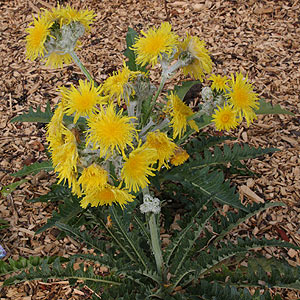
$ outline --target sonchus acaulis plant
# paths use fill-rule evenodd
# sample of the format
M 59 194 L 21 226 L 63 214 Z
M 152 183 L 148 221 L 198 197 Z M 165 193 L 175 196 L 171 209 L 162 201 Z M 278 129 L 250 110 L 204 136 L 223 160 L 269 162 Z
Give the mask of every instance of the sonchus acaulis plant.
M 27 57 L 32 60 L 41 57 L 48 64 L 57 68 L 74 61 L 88 78 L 73 85 L 60 87 L 61 100 L 56 107 L 54 113 L 31 110 L 22 120 L 40 120 L 47 115 L 47 141 L 52 164 L 59 182 L 49 194 L 49 198 L 61 200 L 63 194 L 65 203 L 43 229 L 54 225 L 70 236 L 86 244 L 97 255 L 79 254 L 70 259 L 56 258 L 31 258 L 0 265 L 3 273 L 9 271 L 30 270 L 8 278 L 6 284 L 32 279 L 67 278 L 73 283 L 80 279 L 94 292 L 94 298 L 110 299 L 272 299 L 268 287 L 300 288 L 299 270 L 277 260 L 264 262 L 253 249 L 271 246 L 299 248 L 291 244 L 273 240 L 244 239 L 221 241 L 233 228 L 266 208 L 283 205 L 278 203 L 243 206 L 228 180 L 224 181 L 222 170 L 230 163 L 231 171 L 250 172 L 239 161 L 277 151 L 274 149 L 257 149 L 236 144 L 232 149 L 226 145 L 217 146 L 229 137 L 202 135 L 202 129 L 212 123 L 218 131 L 229 131 L 237 127 L 244 120 L 250 125 L 257 117 L 261 103 L 264 113 L 272 113 L 273 108 L 259 99 L 247 77 L 238 72 L 228 75 L 212 74 L 213 66 L 210 54 L 204 42 L 196 36 L 179 37 L 167 22 L 139 34 L 130 28 L 126 37 L 127 47 L 124 53 L 127 58 L 120 69 L 100 84 L 96 84 L 75 53 L 79 38 L 88 30 L 96 15 L 90 10 L 75 10 L 68 6 L 44 11 L 27 29 Z M 168 229 L 167 222 L 174 201 L 181 202 L 185 212 L 177 227 L 181 230 L 170 232 L 172 237 L 167 246 L 161 244 L 160 231 L 161 223 Z M 78 258 L 108 266 L 110 271 L 107 276 L 96 274 L 92 268 L 87 269 L 82 265 L 79 270 L 73 268 L 74 261 Z M 200 103 L 195 107 L 190 107 L 184 100 L 186 93 L 195 83 L 201 86 Z M 173 90 L 165 91 L 165 83 L 175 80 L 180 72 L 192 79 L 175 86 Z M 160 70 L 160 83 L 155 85 L 150 82 L 151 72 Z M 237 209 L 220 216 L 217 211 L 225 204 Z M 86 231 L 80 230 L 83 219 Z M 289 113 L 277 107 L 276 112 Z M 251 294 L 247 287 L 257 289 Z M 92 236 L 90 229 L 94 232 L 103 232 Z M 106 232 L 105 238 L 100 235 Z

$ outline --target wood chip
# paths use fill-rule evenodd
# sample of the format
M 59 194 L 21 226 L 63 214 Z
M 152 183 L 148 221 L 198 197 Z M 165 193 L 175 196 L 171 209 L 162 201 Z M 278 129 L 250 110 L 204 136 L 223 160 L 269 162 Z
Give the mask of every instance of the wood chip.
M 244 185 L 242 185 L 239 189 L 241 194 L 246 196 L 251 200 L 257 203 L 263 203 L 265 202 L 264 199 L 263 199 L 253 192 L 248 186 Z

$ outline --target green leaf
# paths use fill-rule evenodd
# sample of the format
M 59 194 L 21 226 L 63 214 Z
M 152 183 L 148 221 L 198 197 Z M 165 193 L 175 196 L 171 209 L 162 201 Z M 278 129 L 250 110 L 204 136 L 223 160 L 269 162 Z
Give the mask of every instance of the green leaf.
M 223 147 L 223 150 L 217 146 L 214 147 L 213 152 L 206 149 L 204 151 L 203 157 L 197 156 L 197 160 L 191 161 L 183 166 L 191 170 L 205 167 L 210 166 L 221 164 L 225 165 L 229 162 L 232 164 L 239 161 L 262 156 L 267 154 L 271 154 L 279 151 L 279 149 L 273 148 L 265 148 L 267 149 L 251 147 L 247 144 L 240 146 L 239 144 L 235 144 L 231 149 L 226 143 Z
M 231 285 L 252 287 L 259 288 L 280 288 L 300 290 L 300 268 L 289 265 L 286 261 L 273 258 L 269 259 L 255 255 L 254 257 L 249 259 L 246 266 L 237 265 L 235 270 L 231 265 L 229 269 L 227 266 L 222 265 L 222 272 L 217 271 L 216 273 L 211 273 L 210 276 L 206 277 L 207 280 L 214 280 L 215 282 L 226 283 Z
M 235 192 L 235 188 L 232 188 L 229 181 L 224 181 L 224 177 L 223 173 L 217 172 L 213 172 L 209 173 L 208 168 L 204 168 L 203 171 L 196 173 L 196 175 L 192 176 L 190 180 L 191 184 L 199 189 L 202 193 L 208 197 L 212 197 L 212 199 L 218 202 L 223 205 L 225 204 L 245 211 L 249 211 L 246 207 L 242 205 L 239 199 L 239 195 Z M 185 179 L 188 180 L 188 178 Z
M 273 106 L 269 103 L 264 100 L 265 99 L 260 99 L 259 109 L 256 112 L 256 114 L 286 114 L 295 116 L 293 115 L 295 114 L 287 110 L 281 108 L 280 105 L 276 104 L 277 105 Z
M 2 187 L 1 191 L 0 191 L 2 196 L 5 197 L 6 197 L 14 191 L 17 187 L 26 182 L 27 182 L 27 179 L 23 179 L 19 181 L 17 181 L 15 182 L 6 186 Z
M 54 170 L 51 161 L 45 161 L 41 162 L 36 162 L 28 166 L 24 166 L 23 169 L 15 173 L 11 174 L 11 176 L 18 177 L 24 176 L 30 174 L 36 174 L 41 171 L 44 170 L 48 172 L 52 171 Z
M 182 100 L 183 100 L 185 96 L 192 87 L 197 84 L 201 84 L 201 82 L 199 81 L 186 81 L 181 84 L 183 85 L 176 85 L 174 88 L 174 93 Z
M 135 43 L 138 36 L 138 33 L 133 29 L 129 27 L 126 36 L 126 43 L 127 47 L 124 52 L 124 55 L 128 58 L 128 62 L 127 60 L 126 64 L 131 71 L 139 71 L 146 72 L 146 66 L 141 66 L 136 63 L 136 57 L 135 53 L 131 48 Z
M 76 228 L 75 228 L 64 223 L 58 222 L 54 223 L 56 227 L 61 230 L 68 234 L 71 237 L 86 244 L 87 248 L 96 250 L 96 253 L 99 253 L 103 256 L 99 257 L 89 257 L 89 260 L 94 259 L 94 261 L 97 260 L 102 264 L 107 266 L 110 267 L 114 266 L 115 262 L 115 258 L 106 250 L 107 242 L 103 240 L 99 239 L 98 239 L 94 236 L 90 235 L 87 231 L 81 231 Z
M 199 130 L 207 126 L 212 123 L 212 117 L 207 115 L 203 115 L 200 117 L 193 120 L 196 122 L 196 123 L 199 129 Z
M 164 175 L 164 180 L 170 180 L 179 182 L 184 185 L 191 186 L 195 187 L 197 191 L 206 197 L 211 198 L 215 201 L 224 204 L 240 209 L 248 213 L 248 209 L 240 203 L 239 196 L 234 187 L 231 187 L 231 184 L 229 180 L 225 181 L 224 174 L 220 172 L 216 171 L 211 171 L 208 166 L 201 169 L 192 169 L 190 165 L 187 169 L 183 164 L 183 167 L 178 167 L 173 169 Z M 196 200 L 197 195 L 195 195 Z
M 83 210 L 83 209 L 80 205 L 79 199 L 75 196 L 70 195 L 70 196 L 63 199 L 64 201 L 58 208 L 59 212 L 53 211 L 52 214 L 52 218 L 48 219 L 46 224 L 37 230 L 35 234 L 39 234 L 51 227 L 55 226 L 56 222 L 60 222 L 65 224 L 69 224 L 73 222 L 78 220 L 78 216 Z
M 60 258 L 56 258 L 52 264 L 47 261 L 42 261 L 42 264 L 35 267 L 26 268 L 28 272 L 22 271 L 21 273 L 11 277 L 4 281 L 4 286 L 10 285 L 29 280 L 44 280 L 46 281 L 52 278 L 68 279 L 71 282 L 77 282 L 77 280 L 82 280 L 86 282 L 86 284 L 90 283 L 93 284 L 93 290 L 100 291 L 101 285 L 104 286 L 121 285 L 121 281 L 119 277 L 96 275 L 92 267 L 87 268 L 81 264 L 79 269 L 74 270 L 74 260 L 69 262 L 64 268 Z
M 9 227 L 9 222 L 7 220 L 1 219 L 0 220 L 0 230 L 4 229 Z
M 203 276 L 213 270 L 215 270 L 223 263 L 234 256 L 239 256 L 244 257 L 248 255 L 250 251 L 260 248 L 267 247 L 286 247 L 284 248 L 299 250 L 300 247 L 290 243 L 276 240 L 277 239 L 268 240 L 264 238 L 260 239 L 252 238 L 246 238 L 244 239 L 238 238 L 236 243 L 232 243 L 228 241 L 226 244 L 224 243 L 221 244 L 221 248 L 217 248 L 213 245 L 207 247 L 207 252 L 203 251 L 199 253 L 198 260 L 200 266 L 195 265 L 195 269 L 199 276 Z
M 35 256 L 31 256 L 27 258 L 21 257 L 17 260 L 14 260 L 10 258 L 9 257 L 8 262 L 3 262 L 5 261 L 0 260 L 0 275 L 2 276 L 11 273 L 21 271 L 27 269 L 31 267 L 36 267 L 42 264 L 52 264 L 55 259 L 57 259 L 57 256 L 49 257 L 43 257 L 43 258 Z M 62 257 L 59 258 L 61 262 L 65 262 L 69 261 L 69 259 Z
M 264 204 L 254 204 L 251 206 L 247 206 L 247 207 L 249 211 L 247 214 L 243 214 L 242 210 L 241 212 L 240 210 L 238 214 L 233 215 L 230 213 L 226 214 L 230 217 L 229 218 L 228 222 L 222 222 L 220 226 L 221 233 L 217 232 L 219 234 L 213 242 L 216 243 L 223 239 L 224 236 L 230 232 L 239 225 L 243 223 L 247 220 L 261 212 L 269 208 L 273 207 L 282 206 L 282 207 L 287 205 L 282 202 L 268 202 Z M 236 219 L 233 218 L 236 217 Z
M 27 202 L 33 203 L 40 202 L 46 202 L 50 201 L 52 202 L 59 201 L 63 199 L 68 198 L 71 196 L 70 191 L 67 187 L 60 184 L 53 184 L 51 187 L 51 191 L 48 193 L 37 198 L 35 198 L 27 200 Z
M 115 208 L 113 207 L 115 206 L 111 206 L 110 210 L 112 213 L 114 220 L 114 221 L 118 227 L 120 232 L 123 236 L 123 237 L 131 248 L 135 254 L 137 259 L 138 259 L 145 269 L 147 269 L 147 264 L 144 259 L 143 254 L 139 246 L 135 244 L 134 240 L 131 239 L 129 235 L 125 230 L 124 227 L 125 227 L 123 223 L 122 225 L 122 221 Z
M 35 112 L 32 107 L 29 108 L 29 112 L 21 115 L 19 115 L 11 119 L 10 122 L 31 122 L 48 123 L 50 122 L 53 115 L 52 111 L 51 110 L 50 104 L 48 101 L 46 108 L 44 112 L 42 111 L 40 106 L 37 107 L 37 108 Z

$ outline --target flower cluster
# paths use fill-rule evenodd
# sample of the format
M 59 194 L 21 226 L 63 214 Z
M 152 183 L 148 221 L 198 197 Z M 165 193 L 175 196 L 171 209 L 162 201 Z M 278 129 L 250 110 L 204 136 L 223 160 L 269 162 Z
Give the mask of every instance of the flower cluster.
M 149 176 L 155 176 L 155 172 L 163 167 L 170 168 L 169 163 L 176 166 L 185 162 L 189 157 L 186 151 L 176 145 L 173 139 L 169 138 L 166 133 L 157 129 L 143 133 L 140 137 L 136 121 L 137 117 L 128 115 L 129 110 L 124 111 L 118 107 L 119 97 L 122 93 L 120 88 L 120 94 L 113 93 L 113 98 L 110 89 L 104 89 L 105 84 L 121 74 L 118 72 L 107 79 L 102 86 L 95 87 L 93 83 L 86 81 L 80 81 L 78 89 L 73 86 L 69 88 L 64 87 L 60 88 L 62 100 L 57 107 L 51 121 L 47 127 L 47 138 L 54 168 L 58 175 L 59 181 L 67 182 L 73 193 L 82 196 L 81 207 L 104 205 L 119 204 L 123 207 L 127 203 L 133 201 L 135 193 L 149 185 Z M 180 110 L 174 113 L 176 118 L 181 114 Z M 185 129 L 180 127 L 181 131 Z
M 83 35 L 86 30 L 89 30 L 95 16 L 93 12 L 88 10 L 75 10 L 69 6 L 63 7 L 58 6 L 58 7 L 51 10 L 45 10 L 43 14 L 34 19 L 27 31 L 28 34 L 26 38 L 26 57 L 31 60 L 34 60 L 40 57 L 44 58 L 46 65 L 57 67 L 61 67 L 65 64 L 69 64 L 72 60 L 72 52 L 77 45 L 78 47 L 78 39 Z
M 188 160 L 189 155 L 180 145 L 186 134 L 200 131 L 196 119 L 197 115 L 193 111 L 174 90 L 165 95 L 165 101 L 157 105 L 157 99 L 163 88 L 165 82 L 179 70 L 188 75 L 203 82 L 206 75 L 212 72 L 212 62 L 204 42 L 196 37 L 188 35 L 182 39 L 173 32 L 170 23 L 164 23 L 158 28 L 152 28 L 138 36 L 130 49 L 136 58 L 135 62 L 141 66 L 133 71 L 124 61 L 122 69 L 112 74 L 99 86 L 92 81 L 79 80 L 79 86 L 60 87 L 61 99 L 47 128 L 47 138 L 54 167 L 60 181 L 67 182 L 73 193 L 81 197 L 81 207 L 118 204 L 122 207 L 135 199 L 135 194 L 148 186 L 152 177 L 161 169 L 180 165 Z M 76 46 L 77 37 L 69 33 L 77 26 L 84 30 L 88 29 L 94 17 L 93 13 L 88 11 L 74 11 L 70 7 L 64 8 L 57 7 L 34 20 L 34 27 L 29 28 L 27 56 L 34 59 L 38 56 L 48 57 L 48 63 L 52 63 L 51 55 L 61 55 L 60 60 L 56 60 L 54 65 L 60 65 L 68 60 L 67 55 L 73 50 L 66 50 L 72 43 L 72 49 Z M 249 124 L 255 117 L 255 111 L 258 107 L 257 96 L 253 91 L 252 86 L 239 73 L 230 80 L 226 77 L 211 75 L 212 86 L 203 88 L 202 95 L 204 102 L 199 111 L 200 115 L 205 113 L 211 116 L 218 130 L 235 128 L 244 117 Z M 155 93 L 148 74 L 142 71 L 146 65 L 154 66 L 159 63 L 162 69 L 162 77 L 160 86 Z M 65 50 L 61 52 L 55 51 L 64 44 Z M 67 40 L 70 42 L 68 47 L 62 42 Z M 146 212 L 149 205 L 142 207 Z
M 243 77 L 242 73 L 237 73 L 229 79 L 225 76 L 225 77 L 213 75 L 209 78 L 212 82 L 211 88 L 217 100 L 215 104 L 217 108 L 212 116 L 216 127 L 219 130 L 229 130 L 236 127 L 242 120 L 244 118 L 246 119 L 248 126 L 256 117 L 255 109 L 256 111 L 259 107 L 258 96 L 254 93 L 252 85 L 248 83 L 248 79 Z

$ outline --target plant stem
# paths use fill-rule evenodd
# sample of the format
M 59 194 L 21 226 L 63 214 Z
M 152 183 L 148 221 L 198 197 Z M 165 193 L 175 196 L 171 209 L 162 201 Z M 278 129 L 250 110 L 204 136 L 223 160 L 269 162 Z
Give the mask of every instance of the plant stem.
M 152 102 L 149 109 L 145 115 L 144 121 L 145 123 L 146 124 L 149 117 L 151 113 L 152 110 L 153 112 L 153 109 L 156 103 L 156 101 L 158 97 L 164 86 L 167 79 L 166 75 L 165 77 L 162 77 L 162 79 L 160 83 L 159 87 L 154 97 L 151 102 Z
M 151 212 L 150 214 L 149 223 L 151 240 L 153 253 L 155 257 L 157 269 L 159 275 L 162 275 L 163 260 L 162 255 L 160 242 L 157 224 L 155 216 L 155 214 Z
M 163 261 L 162 253 L 161 249 L 159 231 L 156 220 L 155 215 L 153 212 L 151 212 L 146 214 L 150 217 L 148 218 L 147 218 L 149 226 L 152 249 L 155 258 L 157 269 L 159 275 L 162 275 Z M 143 197 L 144 199 L 146 195 L 150 195 L 149 187 L 145 187 L 143 190 Z
M 70 51 L 69 53 L 72 58 L 76 64 L 84 74 L 87 78 L 89 81 L 93 81 L 96 87 L 97 85 L 94 81 L 91 75 L 88 71 L 84 66 L 77 55 L 74 51 Z
M 158 89 L 154 97 L 151 102 L 152 102 L 149 109 L 145 115 L 147 116 L 144 119 L 145 125 L 156 103 L 156 101 L 165 84 L 167 80 L 172 78 L 174 75 L 176 70 L 177 70 L 185 65 L 185 62 L 181 60 L 178 60 L 177 62 L 172 65 L 169 65 L 168 67 L 162 63 L 162 65 L 163 69 L 161 78 L 162 78 Z

